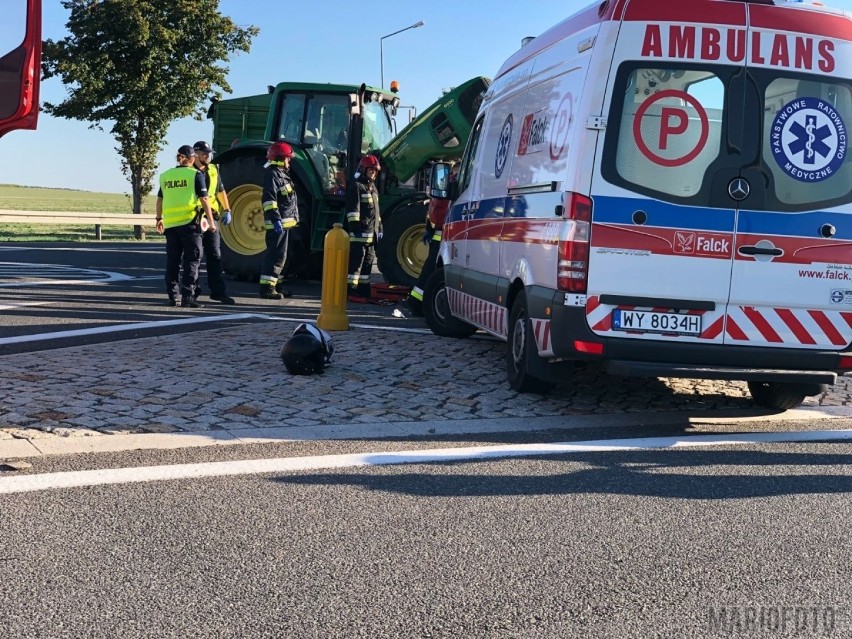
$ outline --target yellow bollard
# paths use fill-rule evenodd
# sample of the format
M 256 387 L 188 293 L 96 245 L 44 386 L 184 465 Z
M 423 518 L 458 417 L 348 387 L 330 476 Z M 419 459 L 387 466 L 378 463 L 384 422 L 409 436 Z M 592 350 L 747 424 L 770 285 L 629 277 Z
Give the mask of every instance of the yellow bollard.
M 349 236 L 340 223 L 335 223 L 333 228 L 326 233 L 324 243 L 323 269 L 321 299 L 321 311 L 317 319 L 317 326 L 325 330 L 349 330 L 349 321 L 347 313 L 347 280 L 350 244 Z

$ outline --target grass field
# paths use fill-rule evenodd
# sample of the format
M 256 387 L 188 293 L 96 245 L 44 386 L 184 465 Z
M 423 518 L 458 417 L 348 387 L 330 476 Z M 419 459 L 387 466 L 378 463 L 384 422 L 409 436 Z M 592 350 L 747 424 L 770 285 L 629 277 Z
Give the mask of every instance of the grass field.
M 51 211 L 71 211 L 106 214 L 110 213 L 123 214 L 132 213 L 132 203 L 129 195 L 102 193 L 64 189 L 19 186 L 4 184 L 0 184 L 0 209 L 7 210 Z M 89 241 L 95 239 L 95 230 L 93 225 L 69 225 L 53 226 L 46 224 L 0 224 L 0 241 Z M 132 226 L 111 226 L 103 225 L 102 236 L 105 240 L 135 240 Z M 155 210 L 155 196 L 148 196 L 143 206 L 144 212 L 152 214 Z M 163 238 L 152 229 L 146 229 L 146 241 L 163 241 Z

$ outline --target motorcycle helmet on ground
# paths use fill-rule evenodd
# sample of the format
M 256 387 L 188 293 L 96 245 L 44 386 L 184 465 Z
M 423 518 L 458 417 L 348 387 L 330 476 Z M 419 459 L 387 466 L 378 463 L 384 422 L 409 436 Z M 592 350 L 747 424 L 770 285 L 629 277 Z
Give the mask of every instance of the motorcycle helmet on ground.
M 332 339 L 330 334 L 312 324 L 303 323 L 296 328 L 293 334 L 284 345 L 281 352 L 281 358 L 288 372 L 295 375 L 302 375 L 321 374 L 330 362 L 334 349 Z

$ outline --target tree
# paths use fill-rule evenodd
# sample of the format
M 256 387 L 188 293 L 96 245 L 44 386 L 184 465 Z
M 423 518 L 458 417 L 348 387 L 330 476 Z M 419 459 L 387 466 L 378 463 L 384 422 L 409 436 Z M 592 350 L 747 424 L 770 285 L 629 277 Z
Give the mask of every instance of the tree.
M 44 41 L 42 69 L 44 80 L 58 75 L 68 87 L 69 97 L 59 104 L 44 103 L 43 110 L 54 116 L 91 122 L 90 128 L 102 129 L 101 123 L 110 122 L 120 158 L 123 173 L 128 176 L 132 189 L 133 213 L 141 214 L 143 198 L 151 193 L 157 165 L 156 159 L 171 121 L 191 116 L 201 120 L 203 103 L 232 91 L 226 79 L 229 68 L 225 65 L 234 52 L 249 52 L 252 38 L 260 32 L 256 26 L 240 27 L 219 12 L 219 0 L 62 0 L 61 5 L 71 13 L 66 26 L 71 35 L 59 41 Z M 141 227 L 136 227 L 136 237 L 141 238 Z

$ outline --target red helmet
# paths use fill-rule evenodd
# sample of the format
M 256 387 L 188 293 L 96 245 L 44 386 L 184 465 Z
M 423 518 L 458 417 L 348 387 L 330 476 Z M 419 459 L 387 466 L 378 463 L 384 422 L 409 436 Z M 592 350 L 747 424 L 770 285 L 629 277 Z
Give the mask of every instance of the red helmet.
M 379 161 L 377 157 L 373 155 L 365 155 L 360 159 L 359 166 L 359 170 L 364 170 L 367 168 L 374 168 L 380 172 L 381 168 Z
M 294 154 L 291 146 L 284 142 L 275 142 L 267 149 L 267 160 L 272 161 L 282 161 L 286 158 L 292 158 Z

